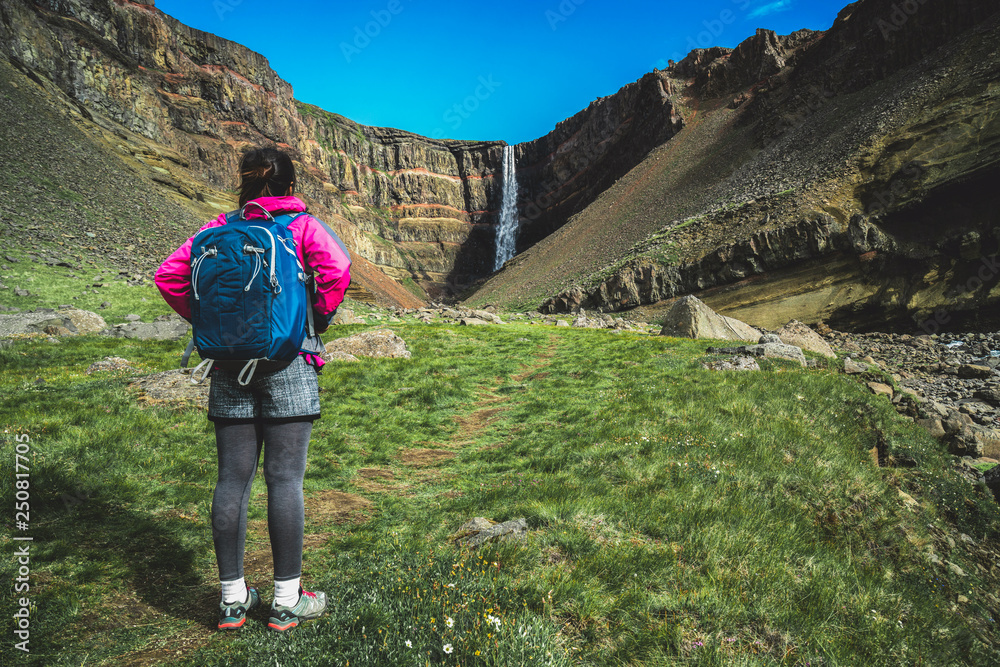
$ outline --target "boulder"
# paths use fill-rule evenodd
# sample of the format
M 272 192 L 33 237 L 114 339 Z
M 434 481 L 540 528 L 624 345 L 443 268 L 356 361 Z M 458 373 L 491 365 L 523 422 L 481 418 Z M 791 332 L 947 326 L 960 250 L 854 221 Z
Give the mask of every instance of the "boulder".
M 475 517 L 468 521 L 459 528 L 459 533 L 477 533 L 488 529 L 496 525 L 496 522 L 483 517 Z
M 831 347 L 821 336 L 806 325 L 796 320 L 791 320 L 776 333 L 783 342 L 821 355 L 830 358 L 837 358 Z
M 480 516 L 463 525 L 453 539 L 455 544 L 467 546 L 473 549 L 488 541 L 507 540 L 521 540 L 526 538 L 528 528 L 526 519 L 520 518 L 497 524 Z
M 927 430 L 934 437 L 939 439 L 944 437 L 947 434 L 940 419 L 930 418 L 926 419 L 917 419 L 916 423 Z
M 190 336 L 191 327 L 189 323 L 178 316 L 172 316 L 149 323 L 137 322 L 127 322 L 102 331 L 101 335 L 118 338 L 145 340 L 169 340 L 178 341 Z
M 355 362 L 359 360 L 354 355 L 338 350 L 333 352 L 328 352 L 325 356 L 326 361 Z
M 720 371 L 759 371 L 760 367 L 754 358 L 747 356 L 735 356 L 728 359 L 719 360 L 702 364 L 703 367 L 709 370 Z
M 465 326 L 478 326 L 487 325 L 490 323 L 480 318 L 470 317 L 466 317 L 459 320 L 459 324 Z
M 798 362 L 801 366 L 806 366 L 806 359 L 801 349 L 792 345 L 788 345 L 780 343 L 767 343 L 754 346 L 749 346 L 756 356 L 763 356 L 769 358 L 780 358 Z
M 340 351 L 357 357 L 384 358 L 410 358 L 411 354 L 406 347 L 405 341 L 392 331 L 384 329 L 362 332 L 351 336 L 335 340 L 324 346 L 328 355 Z
M 38 333 L 45 333 L 46 328 L 51 328 L 57 335 L 98 333 L 107 328 L 107 324 L 102 317 L 92 312 L 74 308 L 63 308 L 58 310 L 48 309 L 39 309 L 34 311 L 0 315 L 0 337 L 6 337 L 14 335 Z
M 502 324 L 504 323 L 502 319 L 493 313 L 486 310 L 475 310 L 471 312 L 474 317 L 495 324 Z
M 720 315 L 695 297 L 689 295 L 678 300 L 666 314 L 660 335 L 675 337 L 746 341 L 758 341 L 762 333 L 738 320 Z
M 339 308 L 337 311 L 332 321 L 332 324 L 337 325 L 366 324 L 366 321 L 356 317 L 352 309 Z
M 754 357 L 775 358 L 782 358 L 797 362 L 804 367 L 808 364 L 800 348 L 779 343 L 768 342 L 760 344 L 725 348 L 708 347 L 707 352 L 711 354 L 749 355 Z M 761 340 L 767 340 L 763 336 Z
M 886 396 L 891 399 L 894 394 L 894 392 L 891 386 L 882 383 L 874 382 L 869 382 L 867 385 L 873 394 Z
M 977 434 L 970 429 L 947 435 L 945 441 L 947 445 L 949 453 L 956 456 L 978 458 L 982 456 L 983 452 L 983 442 Z
M 75 308 L 65 308 L 58 311 L 58 315 L 64 319 L 64 325 L 77 333 L 84 334 L 98 333 L 107 328 L 107 324 L 101 316 L 93 312 Z
M 864 364 L 854 362 L 850 357 L 846 357 L 844 363 L 845 374 L 862 374 L 868 371 L 868 367 Z
M 140 378 L 130 383 L 129 387 L 137 393 L 137 399 L 141 404 L 154 405 L 166 403 L 184 405 L 191 405 L 207 409 L 211 380 L 211 375 L 205 381 L 198 383 L 193 383 L 189 369 L 173 369 Z
M 989 379 L 993 377 L 994 373 L 993 369 L 988 366 L 969 364 L 965 364 L 958 367 L 958 377 L 966 379 Z
M 974 394 L 975 398 L 979 399 L 995 407 L 1000 406 L 1000 387 L 990 387 L 983 390 L 977 390 Z

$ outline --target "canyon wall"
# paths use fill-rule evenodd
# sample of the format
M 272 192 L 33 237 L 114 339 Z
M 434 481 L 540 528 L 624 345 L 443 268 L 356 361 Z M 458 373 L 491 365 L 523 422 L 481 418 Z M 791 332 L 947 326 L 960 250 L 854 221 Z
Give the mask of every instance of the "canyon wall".
M 734 49 L 701 49 L 596 101 L 539 139 L 515 146 L 519 186 L 519 256 L 493 275 L 494 238 L 501 198 L 502 142 L 438 140 L 391 128 L 369 127 L 299 101 L 263 56 L 230 41 L 185 26 L 158 10 L 151 0 L 0 0 L 0 54 L 52 95 L 52 103 L 83 124 L 99 128 L 113 149 L 144 168 L 147 177 L 201 217 L 233 205 L 238 157 L 247 146 L 272 143 L 292 153 L 300 170 L 298 189 L 316 213 L 336 228 L 354 254 L 356 281 L 382 300 L 406 306 L 479 288 L 474 298 L 542 302 L 546 311 L 588 307 L 619 311 L 696 291 L 733 314 L 834 321 L 855 328 L 876 327 L 880 315 L 897 322 L 928 318 L 944 307 L 952 320 L 967 319 L 1000 299 L 994 280 L 972 290 L 963 288 L 996 251 L 997 204 L 990 183 L 1000 162 L 998 18 L 996 2 L 982 0 L 860 1 L 846 7 L 828 32 L 799 31 L 785 37 L 762 29 Z
M 0 0 L 0 54 L 33 76 L 49 80 L 90 120 L 118 135 L 121 150 L 152 164 L 152 177 L 197 202 L 224 197 L 237 186 L 236 168 L 241 151 L 249 145 L 275 144 L 291 153 L 300 166 L 299 190 L 317 213 L 331 222 L 360 261 L 361 278 L 382 283 L 363 259 L 398 281 L 413 278 L 433 295 L 470 281 L 492 269 L 492 229 L 498 210 L 501 142 L 470 142 L 430 139 L 399 130 L 362 126 L 342 117 L 296 101 L 291 87 L 273 71 L 264 57 L 236 43 L 188 27 L 157 10 L 151 1 L 109 0 Z
M 763 327 L 776 328 L 792 318 L 855 330 L 891 328 L 922 331 L 1000 327 L 1000 265 L 1000 222 L 995 184 L 1000 171 L 1000 6 L 986 1 L 896 3 L 888 0 L 866 0 L 847 6 L 827 33 L 796 33 L 784 39 L 762 30 L 734 50 L 700 49 L 669 69 L 669 75 L 682 77 L 704 117 L 725 117 L 725 142 L 732 146 L 733 172 L 704 183 L 722 194 L 712 206 L 689 218 L 667 222 L 631 250 L 543 303 L 542 311 L 563 312 L 581 308 L 617 310 L 651 306 L 693 292 L 720 311 Z
M 275 144 L 291 153 L 301 168 L 298 189 L 317 213 L 331 222 L 360 261 L 357 272 L 364 282 L 416 283 L 428 297 L 446 296 L 493 272 L 495 227 L 502 195 L 501 158 L 503 142 L 437 140 L 396 129 L 365 126 L 294 99 L 292 87 L 275 72 L 264 57 L 240 45 L 184 25 L 159 11 L 151 0 L 0 0 L 0 54 L 31 75 L 51 81 L 84 117 L 116 135 L 120 150 L 150 165 L 150 178 L 187 198 L 201 214 L 209 203 L 228 206 L 237 183 L 235 174 L 240 152 L 249 145 Z M 669 82 L 652 73 L 562 122 L 545 137 L 517 146 L 523 229 L 518 243 L 522 249 L 556 229 L 682 125 L 668 97 Z
M 531 246 L 563 225 L 574 214 L 582 210 L 619 178 L 642 160 L 650 150 L 670 139 L 682 128 L 683 121 L 671 98 L 673 92 L 669 79 L 655 71 L 624 87 L 614 94 L 594 101 L 585 109 L 558 124 L 553 131 L 534 141 L 518 144 L 515 151 L 518 168 L 520 229 L 518 251 Z

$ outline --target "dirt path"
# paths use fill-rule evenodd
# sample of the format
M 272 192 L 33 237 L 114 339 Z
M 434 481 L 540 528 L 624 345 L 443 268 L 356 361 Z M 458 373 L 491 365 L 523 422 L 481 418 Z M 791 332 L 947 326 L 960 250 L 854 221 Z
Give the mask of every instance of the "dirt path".
M 363 524 L 373 515 L 378 496 L 385 494 L 414 498 L 421 486 L 441 482 L 447 473 L 437 470 L 439 466 L 455 458 L 461 449 L 475 445 L 480 436 L 498 420 L 514 400 L 514 396 L 498 394 L 501 387 L 512 383 L 519 384 L 546 377 L 546 369 L 555 357 L 558 337 L 550 335 L 549 339 L 530 362 L 522 365 L 520 371 L 508 378 L 497 377 L 480 388 L 471 412 L 454 418 L 458 428 L 446 441 L 428 443 L 427 447 L 400 450 L 395 463 L 388 466 L 363 468 L 349 481 L 359 494 L 330 490 L 305 493 L 306 519 L 304 546 L 305 552 L 322 548 L 333 536 L 334 526 Z M 155 645 L 117 658 L 119 664 L 141 666 L 161 663 L 175 655 L 190 654 L 216 637 L 214 607 L 218 600 L 215 590 L 200 586 L 206 592 L 198 597 L 196 604 L 205 609 L 204 623 L 193 624 L 188 630 L 160 640 Z M 257 519 L 248 523 L 244 569 L 247 582 L 265 593 L 273 575 L 273 562 L 265 520 Z M 201 573 L 204 582 L 214 582 L 216 575 L 214 568 Z M 161 611 L 149 608 L 143 617 L 152 622 Z M 268 613 L 266 609 L 254 611 L 254 620 L 261 623 Z M 255 505 L 266 506 L 266 494 L 252 500 Z M 442 495 L 454 498 L 458 492 L 446 491 Z
M 509 382 L 498 376 L 494 381 L 478 392 L 477 401 L 473 404 L 474 410 L 466 415 L 459 415 L 454 418 L 458 428 L 447 441 L 435 444 L 433 448 L 402 450 L 400 457 L 404 465 L 415 466 L 432 465 L 453 458 L 457 455 L 454 451 L 474 444 L 481 434 L 501 417 L 502 413 L 510 409 L 508 405 L 513 398 L 508 395 L 497 395 L 498 390 Z M 532 363 L 528 365 L 522 364 L 522 371 L 510 377 L 510 381 L 520 384 L 533 377 L 543 377 L 544 368 L 548 367 L 554 357 L 558 338 L 550 335 L 547 345 L 537 353 Z

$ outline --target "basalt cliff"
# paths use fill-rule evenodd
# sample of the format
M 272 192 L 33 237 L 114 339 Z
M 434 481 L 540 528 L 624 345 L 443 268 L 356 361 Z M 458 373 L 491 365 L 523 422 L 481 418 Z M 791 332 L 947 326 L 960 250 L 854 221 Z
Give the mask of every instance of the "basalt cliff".
M 898 3 L 880 0 L 863 0 L 845 8 L 828 32 L 798 32 L 784 37 L 763 30 L 734 49 L 702 49 L 656 73 L 681 121 L 681 130 L 652 150 L 637 165 L 554 232 L 510 262 L 472 297 L 473 303 L 543 299 L 543 312 L 639 310 L 653 318 L 677 297 L 694 293 L 720 312 L 772 329 L 793 318 L 853 330 L 941 331 L 1000 326 L 1000 202 L 996 185 L 1000 177 L 1000 5 L 983 1 Z
M 235 166 L 243 147 L 269 142 L 291 152 L 300 168 L 299 192 L 342 236 L 354 255 L 356 293 L 403 306 L 462 294 L 471 304 L 530 307 L 557 313 L 581 308 L 656 313 L 678 296 L 694 292 L 719 311 L 767 328 L 791 319 L 829 322 L 842 328 L 988 326 L 1000 298 L 995 184 L 999 171 L 1000 6 L 984 0 L 862 1 L 846 6 L 830 30 L 781 36 L 763 29 L 734 49 L 701 49 L 593 103 L 539 139 L 516 146 L 520 226 L 517 256 L 498 273 L 491 273 L 502 189 L 502 142 L 437 140 L 395 129 L 370 127 L 295 100 L 293 92 L 262 56 L 236 43 L 187 27 L 158 10 L 151 0 L 0 0 L 0 57 L 34 88 L 32 95 L 97 146 L 138 182 L 150 183 L 166 204 L 135 204 L 145 217 L 171 218 L 133 252 L 148 247 L 151 257 L 182 238 L 190 223 L 234 206 Z M 111 240 L 127 222 L 81 209 L 88 236 Z M 56 208 L 86 206 L 87 196 L 72 192 Z M 60 242 L 42 225 L 28 230 L 34 237 Z
M 490 274 L 493 268 L 495 227 L 502 198 L 502 142 L 436 140 L 397 129 L 366 126 L 294 99 L 292 88 L 273 71 L 264 57 L 236 43 L 187 27 L 158 10 L 152 1 L 121 0 L 0 0 L 0 55 L 32 78 L 65 114 L 110 145 L 178 203 L 203 218 L 233 206 L 236 164 L 241 150 L 250 145 L 275 144 L 291 153 L 301 169 L 298 189 L 316 213 L 331 222 L 355 255 L 355 283 L 387 301 L 409 306 L 424 298 L 447 296 Z M 560 124 L 553 134 L 519 148 L 518 155 L 540 184 L 561 178 L 563 192 L 535 216 L 538 224 L 526 226 L 521 247 L 555 229 L 635 164 L 637 158 L 674 133 L 679 125 L 659 80 L 651 75 Z M 588 162 L 582 178 L 570 179 L 580 171 L 581 155 Z

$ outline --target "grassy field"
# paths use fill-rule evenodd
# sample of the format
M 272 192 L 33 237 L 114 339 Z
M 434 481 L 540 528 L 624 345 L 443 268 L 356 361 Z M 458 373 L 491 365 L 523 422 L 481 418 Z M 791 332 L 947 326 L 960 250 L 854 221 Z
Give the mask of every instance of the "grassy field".
M 759 373 L 719 374 L 702 369 L 707 343 L 624 333 L 519 325 L 464 327 L 402 323 L 391 327 L 407 342 L 413 358 L 328 365 L 320 380 L 324 415 L 314 430 L 307 473 L 304 584 L 331 594 L 331 613 L 284 636 L 266 631 L 266 612 L 257 612 L 237 634 L 216 633 L 218 591 L 208 515 L 216 468 L 212 428 L 199 408 L 141 405 L 124 375 L 84 374 L 91 362 L 112 355 L 128 358 L 145 374 L 175 367 L 182 343 L 137 342 L 88 337 L 23 339 L 0 351 L 1 498 L 8 509 L 14 505 L 15 436 L 29 439 L 30 529 L 21 533 L 8 510 L 0 570 L 9 582 L 18 575 L 11 535 L 31 535 L 29 593 L 31 603 L 30 654 L 14 650 L 9 632 L 2 647 L 4 664 L 72 665 L 189 664 L 417 665 L 628 664 L 661 665 L 985 665 L 999 662 L 995 565 L 1000 513 L 985 491 L 958 479 L 935 441 L 833 365 L 808 370 L 770 360 Z M 271 600 L 265 488 L 260 474 L 253 489 L 247 552 L 247 580 Z M 501 521 L 525 516 L 529 539 L 463 550 L 448 539 L 475 515 Z M 871 449 L 915 463 L 909 468 L 877 467 Z M 348 325 L 337 336 L 366 329 Z

